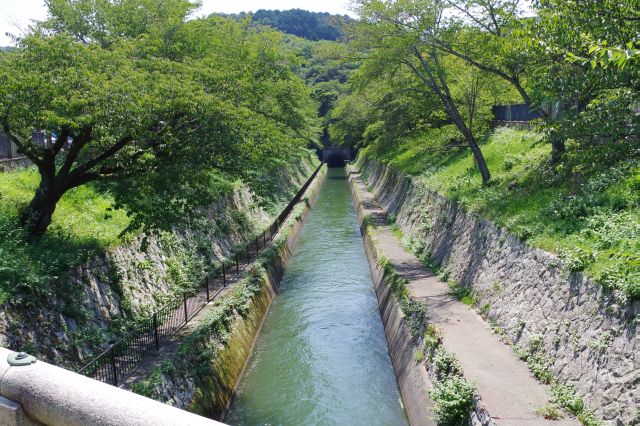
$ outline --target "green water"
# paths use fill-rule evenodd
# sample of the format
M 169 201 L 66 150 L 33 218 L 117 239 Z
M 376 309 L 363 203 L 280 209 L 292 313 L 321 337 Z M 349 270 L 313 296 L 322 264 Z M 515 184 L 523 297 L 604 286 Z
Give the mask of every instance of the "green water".
M 272 306 L 240 383 L 225 423 L 235 425 L 407 425 L 389 355 L 367 261 L 359 231 L 345 171 L 331 168 L 314 207 L 307 219 L 300 239 L 282 281 L 279 293 Z

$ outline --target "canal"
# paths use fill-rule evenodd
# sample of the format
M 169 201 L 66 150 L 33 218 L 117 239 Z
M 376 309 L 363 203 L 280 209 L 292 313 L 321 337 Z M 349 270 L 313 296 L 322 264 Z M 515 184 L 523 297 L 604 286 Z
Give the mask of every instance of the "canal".
M 389 354 L 366 257 L 358 228 L 357 219 L 344 169 L 329 169 L 328 175 L 319 193 L 317 201 L 308 217 L 275 299 L 258 338 L 225 422 L 233 426 L 258 425 L 407 425 Z

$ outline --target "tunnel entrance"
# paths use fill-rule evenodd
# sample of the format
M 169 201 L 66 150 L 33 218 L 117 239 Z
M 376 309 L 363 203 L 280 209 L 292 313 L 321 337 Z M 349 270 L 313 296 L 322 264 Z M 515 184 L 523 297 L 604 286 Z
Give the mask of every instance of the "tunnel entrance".
M 347 148 L 342 148 L 330 147 L 322 150 L 321 157 L 322 161 L 326 163 L 330 167 L 344 167 L 346 162 L 351 161 L 351 151 Z

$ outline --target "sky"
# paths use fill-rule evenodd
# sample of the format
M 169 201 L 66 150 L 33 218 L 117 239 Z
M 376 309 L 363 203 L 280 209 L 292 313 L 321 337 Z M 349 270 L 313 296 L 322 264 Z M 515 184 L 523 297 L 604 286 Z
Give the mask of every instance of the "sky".
M 278 9 L 283 10 L 297 8 L 320 12 L 327 12 L 337 14 L 351 14 L 348 8 L 349 0 L 202 0 L 202 6 L 198 12 L 197 16 L 209 14 L 213 12 L 235 13 L 243 11 L 254 11 L 258 9 Z M 0 0 L 0 46 L 5 46 L 13 44 L 6 33 L 19 35 L 27 29 L 32 20 L 43 20 L 46 16 L 46 8 L 43 0 Z

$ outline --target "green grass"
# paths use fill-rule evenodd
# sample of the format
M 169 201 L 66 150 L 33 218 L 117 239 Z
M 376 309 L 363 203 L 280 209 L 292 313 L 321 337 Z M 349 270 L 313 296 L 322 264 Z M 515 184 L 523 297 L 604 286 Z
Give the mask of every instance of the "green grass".
M 0 240 L 0 304 L 11 298 L 16 303 L 35 303 L 39 296 L 47 295 L 56 290 L 50 284 L 69 268 L 121 241 L 120 233 L 128 226 L 130 220 L 123 210 L 109 211 L 113 199 L 107 195 L 100 194 L 90 185 L 81 186 L 70 191 L 63 196 L 57 207 L 47 234 L 40 240 L 29 243 L 18 225 L 19 213 L 29 202 L 39 182 L 39 175 L 35 169 L 30 168 L 0 174 L 0 232 L 3 236 Z
M 557 254 L 565 258 L 568 272 L 583 271 L 609 288 L 620 290 L 620 294 L 631 299 L 640 299 L 640 167 L 637 155 L 637 147 L 629 147 L 630 143 L 595 147 L 586 153 L 569 152 L 565 163 L 553 167 L 549 164 L 550 147 L 537 132 L 508 129 L 499 129 L 493 132 L 481 146 L 492 176 L 491 184 L 484 187 L 468 150 L 447 143 L 455 136 L 449 127 L 432 129 L 421 136 L 402 141 L 386 152 L 375 152 L 375 147 L 366 148 L 365 155 L 384 162 L 406 174 L 415 176 L 431 188 L 455 200 L 466 208 L 490 219 L 532 245 Z M 575 174 L 578 170 L 580 174 L 579 184 L 575 184 Z

